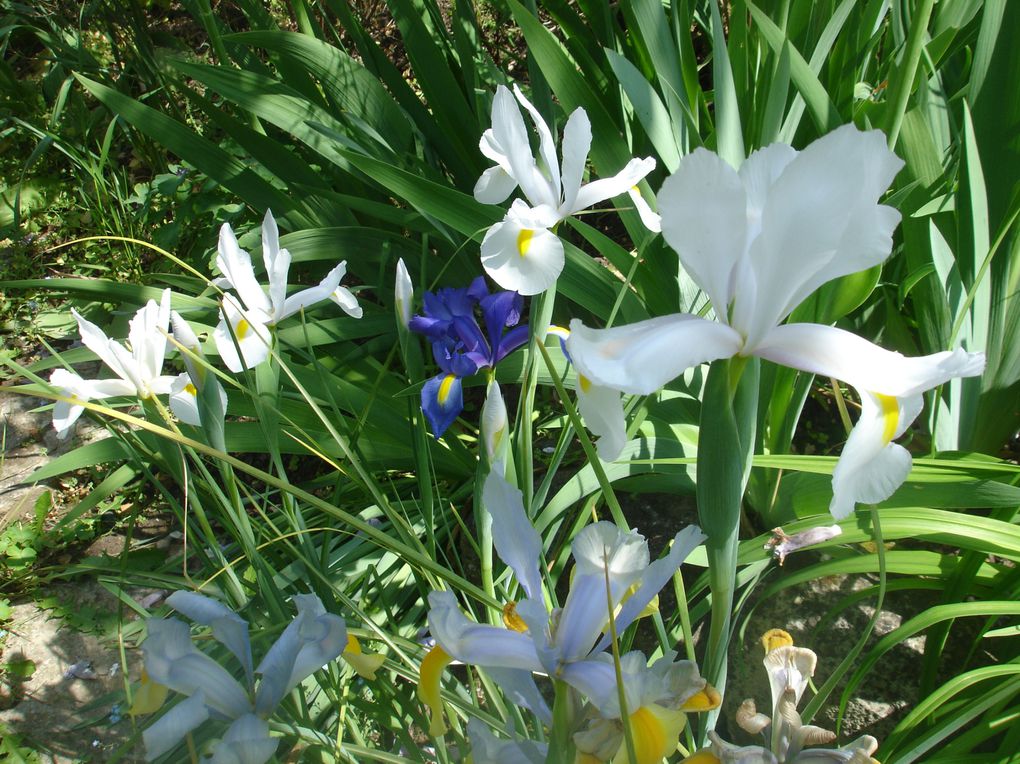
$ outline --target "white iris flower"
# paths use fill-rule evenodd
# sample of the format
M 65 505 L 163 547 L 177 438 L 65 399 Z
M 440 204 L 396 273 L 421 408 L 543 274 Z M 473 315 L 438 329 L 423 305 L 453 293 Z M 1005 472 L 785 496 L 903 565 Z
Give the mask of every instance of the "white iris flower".
M 185 352 L 181 356 L 187 371 L 175 378 L 170 394 L 169 402 L 171 410 L 180 421 L 193 426 L 202 426 L 198 399 L 199 391 L 209 386 L 218 401 L 219 411 L 225 414 L 227 405 L 227 394 L 215 376 L 210 374 L 202 363 L 198 363 Z M 199 339 L 189 324 L 175 311 L 171 311 L 171 322 L 174 340 L 204 362 L 204 356 Z
M 878 265 L 888 257 L 900 213 L 877 202 L 904 163 L 886 148 L 885 138 L 879 131 L 861 132 L 847 124 L 800 151 L 778 143 L 753 153 L 737 171 L 713 153 L 700 148 L 687 156 L 659 193 L 663 237 L 679 255 L 685 269 L 710 298 L 717 321 L 680 313 L 599 331 L 572 320 L 567 349 L 580 372 L 597 384 L 628 393 L 650 394 L 692 366 L 724 358 L 753 355 L 807 372 L 843 379 L 859 391 L 863 411 L 834 470 L 831 512 L 838 519 L 849 516 L 857 502 L 876 503 L 887 499 L 906 478 L 912 465 L 908 451 L 891 441 L 901 436 L 922 409 L 922 393 L 954 377 L 981 375 L 985 364 L 984 354 L 954 350 L 913 359 L 888 351 L 840 328 L 806 323 L 779 325 L 803 300 L 828 281 Z
M 178 591 L 167 598 L 167 604 L 195 621 L 211 628 L 212 635 L 236 657 L 244 673 L 244 684 L 239 683 L 229 671 L 193 645 L 188 625 L 177 619 L 150 619 L 147 623 L 148 636 L 142 646 L 147 677 L 156 683 L 188 696 L 143 732 L 147 760 L 152 760 L 172 749 L 191 731 L 210 718 L 232 722 L 221 741 L 216 744 L 210 764 L 263 764 L 273 756 L 279 741 L 269 735 L 268 719 L 282 699 L 316 670 L 338 657 L 349 643 L 343 618 L 326 612 L 319 598 L 312 594 L 292 597 L 299 614 L 285 629 L 258 666 L 254 669 L 247 622 L 220 602 L 195 593 Z M 260 677 L 256 690 L 255 675 Z
M 529 295 L 542 293 L 556 281 L 564 265 L 564 246 L 551 229 L 567 217 L 618 195 L 630 193 L 645 224 L 657 231 L 657 217 L 636 190 L 636 184 L 655 168 L 655 160 L 650 157 L 632 160 L 615 176 L 581 184 L 592 139 L 591 123 L 585 111 L 579 108 L 570 115 L 564 128 L 561 162 L 557 156 L 554 136 L 537 110 L 515 85 L 513 93 L 503 86 L 498 86 L 492 108 L 492 127 L 483 134 L 480 144 L 482 153 L 497 164 L 483 172 L 474 189 L 474 197 L 482 203 L 500 204 L 518 187 L 528 201 L 516 199 L 503 221 L 491 227 L 484 237 L 481 248 L 482 264 L 486 271 L 501 287 Z M 539 137 L 538 158 L 533 155 L 527 129 L 518 104 L 528 111 Z
M 333 300 L 351 317 L 360 318 L 363 314 L 353 294 L 339 283 L 346 273 L 346 260 L 340 263 L 317 285 L 287 296 L 287 279 L 291 261 L 290 252 L 279 247 L 279 230 L 270 210 L 266 212 L 262 228 L 263 259 L 269 282 L 267 294 L 255 276 L 250 255 L 240 248 L 232 228 L 227 223 L 221 227 L 216 267 L 223 275 L 215 284 L 233 289 L 237 294 L 225 293 L 223 299 L 221 321 L 214 330 L 213 337 L 224 364 L 235 374 L 245 368 L 251 369 L 267 359 L 272 341 L 272 328 L 279 322 L 305 308 L 327 299 Z
M 136 396 L 143 400 L 153 396 L 170 392 L 176 377 L 162 375 L 162 367 L 165 356 L 170 317 L 171 291 L 167 289 L 162 292 L 160 303 L 150 300 L 130 320 L 127 346 L 109 338 L 101 329 L 72 309 L 84 345 L 94 352 L 104 364 L 116 374 L 117 378 L 87 380 L 65 369 L 54 370 L 49 382 L 60 390 L 67 400 L 56 401 L 53 411 L 53 424 L 59 436 L 64 437 L 84 410 L 83 401 L 121 396 Z

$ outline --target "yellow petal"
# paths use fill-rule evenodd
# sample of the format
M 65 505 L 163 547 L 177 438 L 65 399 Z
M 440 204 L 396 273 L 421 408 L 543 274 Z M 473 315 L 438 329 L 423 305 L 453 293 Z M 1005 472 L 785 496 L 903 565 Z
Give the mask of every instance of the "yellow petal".
M 627 748 L 626 739 L 622 742 L 621 747 L 614 760 L 618 764 L 659 764 L 661 760 L 676 750 L 680 734 L 686 723 L 686 717 L 683 712 L 669 709 L 653 703 L 639 708 L 628 717 L 635 750 L 635 761 L 631 762 Z
M 706 684 L 704 689 L 687 699 L 682 705 L 680 710 L 686 712 L 702 712 L 711 710 L 719 707 L 721 703 L 721 695 L 713 686 Z
M 128 712 L 131 716 L 154 713 L 162 707 L 168 695 L 168 688 L 151 680 L 144 668 L 142 671 L 140 684 L 134 694 L 132 705 Z
M 431 720 L 429 732 L 430 736 L 437 737 L 444 735 L 447 729 L 444 718 L 444 707 L 441 695 L 441 679 L 444 668 L 454 660 L 437 644 L 426 655 L 421 664 L 419 684 L 417 691 L 418 698 L 429 707 Z
M 378 668 L 383 664 L 385 657 L 379 654 L 363 653 L 358 639 L 349 633 L 347 646 L 342 655 L 343 659 L 362 677 L 369 680 L 375 680 Z
M 792 636 L 787 632 L 781 629 L 775 628 L 769 630 L 762 635 L 761 642 L 766 654 L 781 647 L 790 646 L 794 644 Z

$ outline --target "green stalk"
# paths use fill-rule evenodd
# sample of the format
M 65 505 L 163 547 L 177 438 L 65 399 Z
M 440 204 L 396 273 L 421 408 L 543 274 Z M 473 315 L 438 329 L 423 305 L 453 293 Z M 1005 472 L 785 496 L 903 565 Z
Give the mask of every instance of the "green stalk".
M 525 509 L 530 513 L 534 494 L 533 478 L 534 474 L 532 422 L 538 375 L 538 362 L 552 314 L 556 294 L 555 284 L 532 301 L 529 322 L 531 338 L 521 391 L 520 416 L 517 421 L 518 455 L 519 480 L 518 485 L 523 492 Z
M 886 130 L 889 148 L 893 149 L 896 145 L 918 68 L 934 5 L 934 0 L 921 0 L 917 3 L 913 17 L 910 22 L 910 29 L 904 53 L 895 77 L 891 78 L 887 102 L 887 113 Z
M 709 634 L 701 673 L 709 683 L 724 693 L 727 673 L 727 655 L 731 632 L 736 583 L 738 540 L 742 501 L 753 454 L 758 390 L 758 361 L 736 357 L 711 364 L 706 384 L 700 419 L 696 491 L 700 524 L 707 536 L 706 545 L 709 581 L 712 596 Z M 705 716 L 705 726 L 701 736 L 713 725 L 718 712 Z
M 546 760 L 546 764 L 561 764 L 574 761 L 576 753 L 572 735 L 577 703 L 575 692 L 570 686 L 558 678 L 555 682 L 555 691 L 552 726 L 549 751 Z

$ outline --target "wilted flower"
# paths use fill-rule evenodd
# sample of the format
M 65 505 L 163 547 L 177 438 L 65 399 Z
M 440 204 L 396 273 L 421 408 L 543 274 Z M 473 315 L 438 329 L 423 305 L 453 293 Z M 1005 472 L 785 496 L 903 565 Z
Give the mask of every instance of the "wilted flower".
M 83 344 L 95 353 L 103 363 L 117 375 L 116 379 L 87 380 L 65 369 L 54 370 L 49 382 L 60 390 L 67 400 L 57 400 L 53 412 L 53 424 L 59 436 L 64 437 L 84 410 L 82 402 L 95 399 L 134 395 L 143 400 L 152 396 L 171 392 L 175 377 L 162 375 L 162 367 L 165 355 L 170 316 L 171 291 L 167 289 L 162 292 L 160 303 L 150 300 L 130 320 L 127 347 L 107 336 L 101 329 L 84 318 L 75 309 L 71 311 L 78 325 Z
M 655 226 L 655 217 L 634 186 L 656 167 L 654 158 L 633 159 L 616 175 L 581 185 L 592 138 L 591 124 L 584 110 L 579 108 L 570 115 L 564 128 L 561 163 L 557 156 L 554 136 L 537 110 L 515 85 L 513 93 L 501 85 L 497 88 L 492 107 L 492 127 L 483 134 L 480 144 L 482 153 L 497 164 L 483 173 L 476 185 L 474 195 L 478 202 L 500 204 L 519 186 L 527 201 L 515 200 L 503 221 L 491 227 L 484 237 L 481 248 L 483 268 L 500 286 L 527 295 L 542 293 L 556 281 L 564 265 L 564 245 L 551 230 L 565 218 L 615 196 L 630 192 L 646 225 Z M 539 137 L 539 158 L 533 155 L 524 121 L 517 103 L 528 111 Z
M 290 252 L 279 247 L 279 231 L 271 212 L 267 210 L 262 227 L 263 258 L 268 280 L 268 296 L 255 276 L 250 255 L 240 248 L 230 224 L 223 224 L 220 233 L 216 266 L 223 276 L 214 283 L 233 289 L 237 294 L 225 293 L 223 297 L 221 321 L 214 330 L 213 337 L 224 364 L 233 372 L 240 372 L 244 368 L 252 369 L 268 357 L 272 341 L 272 328 L 279 322 L 305 308 L 327 299 L 333 300 L 351 317 L 360 318 L 363 314 L 353 294 L 339 284 L 346 273 L 346 260 L 334 267 L 318 285 L 287 296 L 287 279 L 291 261 Z
M 765 543 L 765 549 L 770 550 L 779 561 L 780 566 L 784 564 L 786 556 L 802 548 L 824 542 L 840 535 L 842 531 L 839 525 L 827 526 L 812 528 L 790 535 L 785 533 L 782 528 L 776 528 L 772 530 L 773 536 Z
M 859 391 L 863 410 L 834 471 L 831 512 L 837 519 L 849 516 L 857 502 L 877 503 L 887 498 L 905 480 L 912 464 L 908 451 L 891 441 L 902 435 L 922 409 L 922 393 L 954 377 L 981 375 L 985 355 L 957 350 L 912 359 L 881 348 L 849 332 L 830 326 L 800 323 L 779 325 L 799 304 L 825 282 L 880 264 L 888 257 L 899 212 L 876 202 L 904 163 L 887 149 L 884 136 L 878 131 L 862 133 L 849 124 L 814 142 L 801 153 L 779 143 L 753 153 L 737 172 L 715 154 L 700 148 L 686 156 L 658 194 L 665 240 L 678 252 L 687 271 L 710 298 L 717 318 L 713 321 L 683 313 L 598 331 L 572 320 L 568 349 L 580 372 L 597 384 L 630 393 L 650 394 L 691 366 L 719 359 L 753 355 L 804 371 L 845 380 Z
M 761 638 L 766 651 L 763 663 L 768 674 L 771 691 L 773 712 L 771 717 L 758 713 L 753 700 L 745 700 L 736 714 L 737 724 L 750 734 L 757 735 L 772 726 L 769 747 L 753 746 L 739 747 L 723 741 L 716 733 L 710 732 L 711 745 L 684 760 L 685 764 L 717 764 L 730 762 L 744 764 L 806 764 L 810 762 L 846 762 L 852 764 L 877 764 L 871 756 L 879 746 L 875 738 L 865 735 L 840 749 L 822 749 L 805 747 L 830 743 L 837 738 L 831 731 L 802 723 L 797 707 L 806 688 L 815 671 L 817 656 L 810 649 L 795 647 L 789 634 L 779 629 L 772 629 Z

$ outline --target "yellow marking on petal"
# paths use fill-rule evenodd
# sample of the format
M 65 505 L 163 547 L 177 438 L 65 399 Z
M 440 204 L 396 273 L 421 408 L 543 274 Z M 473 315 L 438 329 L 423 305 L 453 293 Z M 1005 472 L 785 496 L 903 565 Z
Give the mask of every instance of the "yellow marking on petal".
M 242 341 L 249 331 L 250 329 L 250 323 L 242 317 L 235 328 L 235 335 L 238 341 Z
M 895 435 L 898 426 L 899 418 L 899 404 L 896 397 L 875 393 L 875 397 L 878 401 L 882 411 L 883 425 L 883 432 L 882 437 L 883 445 L 890 443 Z
M 431 719 L 429 733 L 431 737 L 439 737 L 447 732 L 447 726 L 444 719 L 444 706 L 441 696 L 441 678 L 444 670 L 454 659 L 437 645 L 427 653 L 420 666 L 420 677 L 417 692 L 418 698 L 429 707 Z
M 721 705 L 721 694 L 711 685 L 707 683 L 704 689 L 687 699 L 682 705 L 680 710 L 686 712 L 703 712 L 715 709 Z
M 697 752 L 691 756 L 683 760 L 680 764 L 720 764 L 720 759 L 709 749 L 704 749 Z
M 193 384 L 189 382 L 184 386 L 184 392 L 194 397 L 197 396 L 197 389 Z
M 630 191 L 635 194 L 639 197 L 641 197 L 641 192 L 638 186 L 636 185 L 631 187 Z
M 134 695 L 132 705 L 128 712 L 131 716 L 154 713 L 162 707 L 168 695 L 168 688 L 151 680 L 143 667 L 140 684 Z
M 578 374 L 577 378 L 581 391 L 586 394 L 590 392 L 592 385 L 591 381 L 588 378 L 581 374 Z
M 510 601 L 505 604 L 502 609 L 502 619 L 505 626 L 509 629 L 516 632 L 523 633 L 528 631 L 528 627 L 525 621 L 517 614 L 516 607 L 516 602 Z
M 558 325 L 550 324 L 547 329 L 547 333 L 565 340 L 569 338 L 570 334 L 570 330 L 564 327 Z
M 534 231 L 529 229 L 522 229 L 519 233 L 517 239 L 517 247 L 519 255 L 522 259 L 526 256 L 531 246 L 534 233 Z
M 639 708 L 629 716 L 628 722 L 631 728 L 634 745 L 635 761 L 631 762 L 625 739 L 614 760 L 615 764 L 656 764 L 676 750 L 680 734 L 686 724 L 686 717 L 683 712 L 666 708 L 654 703 Z
M 445 407 L 448 398 L 454 381 L 458 378 L 452 373 L 446 375 L 440 384 L 437 396 L 438 401 L 440 405 Z
M 783 647 L 792 646 L 794 643 L 792 636 L 787 632 L 781 629 L 775 628 L 769 630 L 763 634 L 760 640 L 764 649 L 767 654 L 778 648 Z
M 363 653 L 357 638 L 349 634 L 347 645 L 342 655 L 343 659 L 362 677 L 369 680 L 375 680 L 377 669 L 385 662 L 385 657 L 379 654 Z
M 594 754 L 577 751 L 574 761 L 574 764 L 604 764 L 603 760 L 598 758 Z

